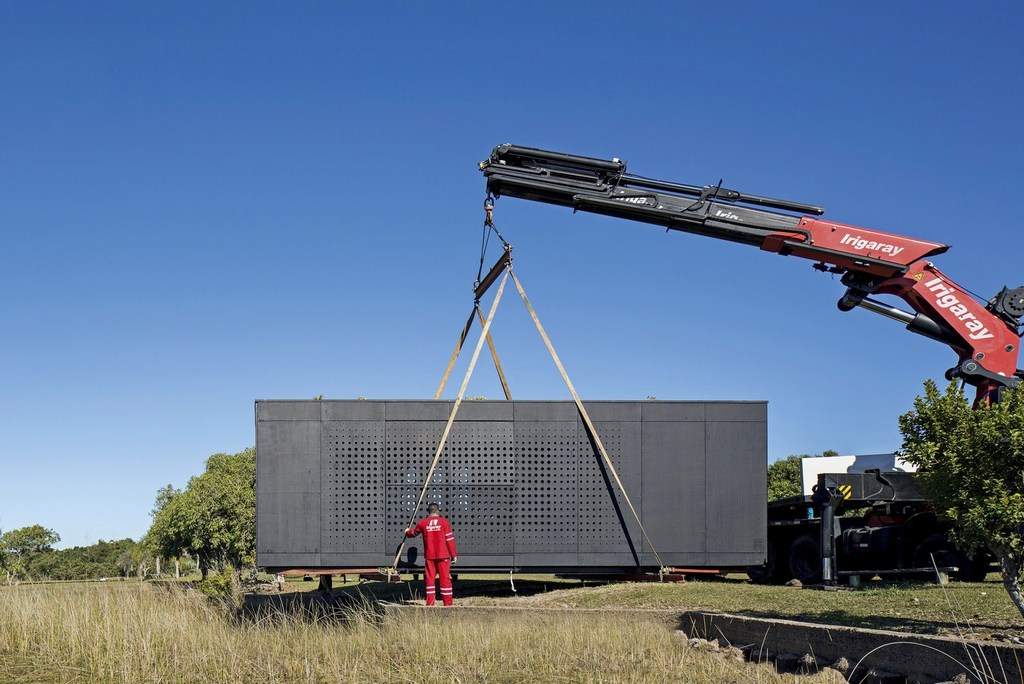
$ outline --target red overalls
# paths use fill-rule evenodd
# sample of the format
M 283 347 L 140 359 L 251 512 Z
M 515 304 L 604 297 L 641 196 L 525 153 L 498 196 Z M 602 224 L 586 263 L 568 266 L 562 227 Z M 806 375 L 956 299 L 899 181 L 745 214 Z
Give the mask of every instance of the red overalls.
M 424 541 L 425 578 L 426 582 L 426 606 L 435 605 L 435 580 L 440 574 L 440 588 L 443 605 L 450 606 L 453 602 L 453 593 L 450 574 L 450 559 L 457 556 L 455 539 L 449 521 L 440 515 L 430 515 L 419 522 L 416 527 L 406 532 L 407 537 L 413 537 L 422 534 Z

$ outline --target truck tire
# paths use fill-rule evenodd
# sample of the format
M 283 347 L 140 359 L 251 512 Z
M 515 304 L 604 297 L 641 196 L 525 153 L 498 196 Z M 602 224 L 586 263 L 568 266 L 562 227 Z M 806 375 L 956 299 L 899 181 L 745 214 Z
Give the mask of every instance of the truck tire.
M 912 557 L 913 568 L 929 570 L 933 568 L 933 561 L 936 568 L 958 566 L 958 555 L 953 544 L 949 540 L 946 535 L 941 533 L 928 536 L 915 548 Z M 930 579 L 934 579 L 934 571 L 930 572 L 925 572 L 923 576 Z
M 747 569 L 747 574 L 751 581 L 758 584 L 774 584 L 779 583 L 779 572 L 776 546 L 774 540 L 769 539 L 767 542 L 766 557 L 766 563 L 759 566 L 749 566 Z
M 959 570 L 953 575 L 956 580 L 967 582 L 983 582 L 991 569 L 993 558 L 988 552 L 982 550 L 978 550 L 973 558 L 969 558 L 964 552 L 957 552 Z
M 789 568 L 793 577 L 805 585 L 821 584 L 822 576 L 820 543 L 815 535 L 802 535 L 794 540 L 789 552 Z

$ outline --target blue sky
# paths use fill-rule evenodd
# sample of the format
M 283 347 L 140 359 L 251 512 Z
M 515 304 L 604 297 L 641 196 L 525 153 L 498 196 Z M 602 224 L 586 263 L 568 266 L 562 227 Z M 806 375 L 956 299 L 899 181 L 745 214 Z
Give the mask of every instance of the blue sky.
M 1024 106 L 1024 6 L 1016 2 L 794 3 L 479 3 L 35 3 L 0 5 L 0 474 L 0 530 L 39 523 L 58 531 L 65 547 L 144 534 L 157 489 L 169 483 L 182 488 L 212 453 L 238 451 L 254 443 L 254 399 L 431 398 L 469 306 L 479 258 L 484 180 L 475 165 L 503 142 L 626 161 L 635 174 L 699 185 L 719 181 L 747 192 L 823 205 L 834 220 L 954 245 L 935 264 L 983 298 L 1021 283 L 1018 208 L 1024 169 L 1020 114 Z M 956 362 L 952 352 L 868 311 L 838 312 L 841 284 L 802 261 L 732 244 L 513 199 L 497 200 L 495 222 L 515 248 L 515 267 L 583 399 L 748 399 L 769 401 L 769 460 L 797 453 L 879 453 L 900 447 L 897 421 L 923 386 Z M 493 332 L 516 399 L 565 399 L 568 394 L 519 302 L 510 296 L 499 311 Z M 496 400 L 502 396 L 492 369 L 481 363 L 468 392 Z

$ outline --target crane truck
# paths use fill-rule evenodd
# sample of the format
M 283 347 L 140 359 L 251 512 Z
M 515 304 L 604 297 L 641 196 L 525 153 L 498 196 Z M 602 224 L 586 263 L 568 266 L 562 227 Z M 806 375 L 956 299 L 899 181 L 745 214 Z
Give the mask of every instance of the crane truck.
M 902 323 L 909 331 L 947 345 L 958 359 L 944 377 L 976 387 L 975 407 L 996 402 L 1002 389 L 1017 387 L 1024 374 L 1017 366 L 1024 302 L 1024 287 L 1003 288 L 984 304 L 938 269 L 929 259 L 948 251 L 949 245 L 828 220 L 821 206 L 751 194 L 723 187 L 721 183 L 698 186 L 654 179 L 629 173 L 620 158 L 609 160 L 506 144 L 497 146 L 479 166 L 486 179 L 489 203 L 505 195 L 658 226 L 673 230 L 753 246 L 767 252 L 808 259 L 817 271 L 838 275 L 845 289 L 837 303 L 844 313 L 859 307 Z M 929 561 L 932 567 L 961 568 L 973 577 L 984 564 L 981 560 L 968 569 L 969 558 L 955 557 L 945 537 L 946 529 L 922 497 L 912 473 L 876 472 L 820 474 L 813 495 L 789 502 L 777 502 L 769 509 L 769 543 L 765 565 L 751 571 L 752 577 L 767 581 L 796 577 L 806 582 L 836 583 L 841 575 L 853 578 L 885 572 L 916 572 Z M 867 508 L 868 514 L 843 521 L 838 514 L 853 506 Z M 903 301 L 910 311 L 879 300 L 877 296 L 893 296 Z
M 970 556 L 953 545 L 949 537 L 950 522 L 937 515 L 934 508 L 921 491 L 916 474 L 891 454 L 871 457 L 823 456 L 802 459 L 804 494 L 770 501 L 767 510 L 767 550 L 765 563 L 747 569 L 748 576 L 755 582 L 779 584 L 795 579 L 804 584 L 820 584 L 828 567 L 832 580 L 840 579 L 853 586 L 873 576 L 910 576 L 944 581 L 950 576 L 963 581 L 982 581 L 995 560 L 984 550 Z M 867 466 L 857 462 L 868 460 Z

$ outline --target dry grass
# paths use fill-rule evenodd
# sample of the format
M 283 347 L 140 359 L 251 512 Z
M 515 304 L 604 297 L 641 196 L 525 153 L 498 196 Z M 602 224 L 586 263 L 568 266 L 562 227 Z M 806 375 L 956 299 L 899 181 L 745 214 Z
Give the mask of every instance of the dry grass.
M 999 584 L 905 585 L 882 584 L 857 592 L 824 592 L 751 585 L 737 579 L 676 584 L 624 584 L 581 588 L 578 583 L 547 578 L 517 579 L 518 593 L 512 597 L 507 579 L 461 579 L 456 602 L 462 605 L 517 607 L 548 610 L 403 610 L 383 614 L 368 597 L 400 601 L 415 600 L 422 583 L 347 585 L 334 593 L 347 607 L 336 609 L 310 599 L 315 593 L 268 597 L 262 607 L 240 615 L 228 603 L 217 603 L 187 587 L 131 583 L 0 587 L 0 682 L 195 682 L 254 684 L 278 682 L 495 682 L 616 682 L 752 682 L 767 684 L 821 679 L 777 674 L 774 670 L 696 651 L 674 632 L 672 623 L 653 614 L 579 610 L 583 609 L 657 609 L 665 614 L 695 608 L 924 632 L 947 632 L 965 616 L 976 630 L 1013 630 L 1020 620 Z
M 434 609 L 381 615 L 366 604 L 353 606 L 339 615 L 320 610 L 266 613 L 243 619 L 192 590 L 162 588 L 145 584 L 0 587 L 0 682 L 199 682 L 252 684 L 278 682 L 518 682 L 793 682 L 768 668 L 708 655 L 690 648 L 668 625 L 639 617 L 565 613 L 478 615 L 467 611 Z

